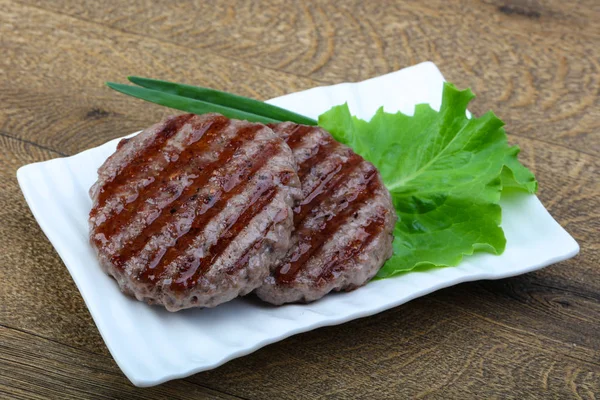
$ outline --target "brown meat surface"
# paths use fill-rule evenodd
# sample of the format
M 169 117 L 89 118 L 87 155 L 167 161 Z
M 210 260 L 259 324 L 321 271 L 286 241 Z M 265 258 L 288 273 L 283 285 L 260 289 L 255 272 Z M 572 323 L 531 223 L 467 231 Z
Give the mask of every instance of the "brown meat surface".
M 288 252 L 293 226 L 293 208 L 302 195 L 293 156 L 288 146 L 268 126 L 230 119 L 217 114 L 194 115 L 185 114 L 169 118 L 120 143 L 116 152 L 99 168 L 97 181 L 90 190 L 93 205 L 90 215 L 90 240 L 105 271 L 116 279 L 122 291 L 142 301 L 164 305 L 170 312 L 190 307 L 211 307 L 252 291 L 262 283 L 276 263 Z
M 383 184 L 379 173 L 374 166 L 355 153 L 350 148 L 335 141 L 329 133 L 318 127 L 313 127 L 284 122 L 271 127 L 289 144 L 297 163 L 304 199 L 294 210 L 294 220 L 295 230 L 292 236 L 292 246 L 255 293 L 262 299 L 276 305 L 291 302 L 309 302 L 320 298 L 331 291 L 352 290 L 364 284 L 373 277 L 386 260 L 392 255 L 393 228 L 397 218 L 389 193 Z

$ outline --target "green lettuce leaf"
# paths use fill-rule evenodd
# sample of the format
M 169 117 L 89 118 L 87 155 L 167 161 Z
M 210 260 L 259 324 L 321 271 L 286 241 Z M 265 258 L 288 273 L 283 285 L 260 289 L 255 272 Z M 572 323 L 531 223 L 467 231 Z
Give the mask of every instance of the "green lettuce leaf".
M 381 107 L 369 122 L 353 117 L 346 104 L 333 108 L 319 117 L 319 125 L 330 132 L 340 142 L 348 145 L 378 168 L 385 184 L 391 194 L 399 219 L 395 226 L 394 253 L 378 273 L 379 279 L 420 267 L 456 266 L 464 256 L 479 250 L 501 255 L 505 248 L 506 240 L 500 225 L 501 219 L 500 196 L 503 189 L 508 188 L 536 193 L 537 185 L 534 175 L 517 160 L 519 148 L 508 146 L 502 121 L 490 111 L 479 118 L 466 118 L 467 104 L 475 97 L 470 90 L 460 91 L 450 84 L 444 84 L 442 106 L 439 113 L 426 104 L 416 105 L 414 116 L 385 113 Z

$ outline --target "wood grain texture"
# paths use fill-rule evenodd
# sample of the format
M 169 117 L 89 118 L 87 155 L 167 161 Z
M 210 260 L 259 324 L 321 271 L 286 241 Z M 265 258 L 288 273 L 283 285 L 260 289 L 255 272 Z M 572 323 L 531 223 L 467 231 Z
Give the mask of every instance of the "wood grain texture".
M 133 387 L 107 355 L 98 355 L 15 330 L 0 326 L 0 361 L 2 365 L 0 372 L 0 392 L 12 398 L 28 398 L 46 399 L 50 398 L 71 399 L 80 399 L 84 397 L 95 397 L 109 399 L 216 399 L 231 400 L 239 398 L 192 383 L 180 381 L 170 382 L 153 388 L 143 389 Z
M 30 3 L 86 21 L 93 21 L 122 31 L 158 38 L 217 57 L 239 60 L 269 68 L 274 68 L 326 82 L 356 81 L 396 70 L 402 67 L 429 60 L 434 61 L 449 80 L 462 87 L 471 87 L 482 100 L 475 103 L 473 109 L 477 114 L 492 109 L 520 134 L 562 144 L 600 156 L 600 145 L 595 134 L 599 129 L 600 56 L 597 43 L 600 39 L 600 6 L 596 0 L 587 3 L 547 1 L 492 1 L 484 3 L 472 0 L 428 2 L 426 6 L 419 1 L 397 2 L 375 2 L 353 1 L 340 3 L 328 1 L 292 2 L 282 0 L 269 2 L 265 5 L 245 1 L 227 2 L 217 6 L 207 2 L 182 7 L 180 1 L 157 7 L 149 0 L 138 0 L 122 4 L 117 0 L 111 0 L 108 10 L 92 6 L 93 2 L 63 1 L 53 4 L 40 1 Z M 539 121 L 551 122 L 540 127 Z
M 0 398 L 247 398 L 555 398 L 594 399 L 600 396 L 600 160 L 600 47 L 600 7 L 597 1 L 488 0 L 345 2 L 233 1 L 156 3 L 148 0 L 93 2 L 62 0 L 54 2 L 0 0 L 0 236 Z M 522 161 L 535 172 L 540 182 L 539 196 L 553 216 L 579 241 L 583 251 L 578 257 L 534 273 L 503 280 L 464 284 L 444 290 L 376 316 L 296 336 L 213 370 L 151 389 L 133 388 L 112 360 L 70 276 L 31 215 L 16 183 L 15 172 L 20 165 L 74 153 L 147 126 L 170 111 L 122 96 L 102 87 L 105 80 L 122 81 L 128 73 L 201 84 L 263 99 L 319 85 L 368 78 L 426 60 L 433 60 L 452 83 L 473 88 L 478 97 L 472 108 L 476 114 L 492 109 L 506 121 L 510 141 L 523 147 Z
M 587 363 L 574 357 L 554 353 L 552 341 L 514 330 L 458 310 L 440 299 L 440 294 L 457 289 L 448 289 L 363 321 L 354 321 L 343 326 L 324 328 L 273 345 L 244 359 L 236 360 L 216 370 L 194 376 L 189 380 L 203 384 L 216 384 L 216 388 L 228 388 L 246 398 L 274 398 L 285 392 L 285 398 L 296 399 L 321 397 L 344 398 L 512 398 L 516 399 L 541 397 L 574 398 L 578 395 L 587 399 L 600 388 L 600 364 Z M 261 380 L 257 379 L 256 370 L 260 370 Z M 466 289 L 473 284 L 458 286 Z
M 0 83 L 0 99 L 3 109 L 0 122 L 3 131 L 22 139 L 33 140 L 51 149 L 72 154 L 147 126 L 172 111 L 140 101 L 134 101 L 103 86 L 105 81 L 125 81 L 127 75 L 153 76 L 173 80 L 178 79 L 263 99 L 316 86 L 315 81 L 202 53 L 180 45 L 166 44 L 154 39 L 144 39 L 142 35 L 124 34 L 119 31 L 50 12 L 1 0 L 0 30 L 3 54 L 0 64 L 4 76 Z M 25 37 L 29 38 L 27 44 L 22 43 Z

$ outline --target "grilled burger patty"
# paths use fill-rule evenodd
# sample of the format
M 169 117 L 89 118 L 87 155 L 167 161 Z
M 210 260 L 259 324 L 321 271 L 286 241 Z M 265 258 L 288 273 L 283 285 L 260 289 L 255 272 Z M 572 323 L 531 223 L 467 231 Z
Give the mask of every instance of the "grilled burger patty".
M 382 182 L 379 173 L 374 166 L 355 153 L 350 148 L 335 141 L 329 133 L 318 127 L 304 126 L 289 122 L 270 126 L 289 144 L 297 163 L 304 199 L 294 210 L 294 220 L 295 230 L 292 236 L 293 245 L 256 292 L 261 299 L 277 305 L 289 302 L 306 302 L 318 299 L 333 290 L 352 290 L 366 283 L 392 254 L 393 227 L 397 218 L 389 193 Z
M 185 114 L 170 118 L 145 130 L 133 138 L 121 140 L 116 151 L 98 170 L 99 178 L 89 191 L 94 204 L 90 214 L 90 240 L 105 271 L 116 279 L 122 291 L 150 304 L 161 304 L 171 311 L 192 307 L 211 307 L 252 291 L 262 283 L 275 263 L 287 253 L 293 228 L 293 206 L 301 197 L 300 186 L 292 153 L 282 139 L 265 125 L 229 119 L 217 114 L 194 115 Z

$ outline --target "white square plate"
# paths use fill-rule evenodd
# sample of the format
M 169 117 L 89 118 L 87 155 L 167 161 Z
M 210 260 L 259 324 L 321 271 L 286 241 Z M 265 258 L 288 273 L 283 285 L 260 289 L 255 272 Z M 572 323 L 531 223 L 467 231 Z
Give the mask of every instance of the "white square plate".
M 238 299 L 211 309 L 199 309 L 170 313 L 159 307 L 151 307 L 122 295 L 115 282 L 101 271 L 93 251 L 88 243 L 88 214 L 92 204 L 87 191 L 97 178 L 97 169 L 116 148 L 118 139 L 73 156 L 28 165 L 18 169 L 17 176 L 24 195 L 35 217 L 72 275 L 110 352 L 126 376 L 137 386 L 149 386 L 214 368 L 234 358 L 248 354 L 266 345 L 296 334 L 323 326 L 337 324 L 378 313 L 439 289 L 466 281 L 501 278 L 526 273 L 574 256 L 579 250 L 577 243 L 548 213 L 536 196 L 523 194 L 502 198 L 503 226 L 508 241 L 506 251 L 500 256 L 481 254 L 466 258 L 458 267 L 410 273 L 394 278 L 372 282 L 352 292 L 330 295 L 312 304 L 272 307 L 253 301 Z M 331 107 L 347 101 L 354 115 L 368 120 L 382 104 L 388 112 L 400 111 L 411 114 L 417 103 L 429 103 L 435 110 L 440 107 L 444 79 L 434 63 L 423 63 L 418 65 L 362 82 L 315 88 L 274 99 L 269 102 L 314 118 Z

